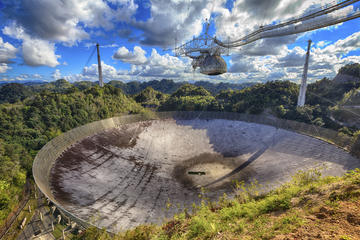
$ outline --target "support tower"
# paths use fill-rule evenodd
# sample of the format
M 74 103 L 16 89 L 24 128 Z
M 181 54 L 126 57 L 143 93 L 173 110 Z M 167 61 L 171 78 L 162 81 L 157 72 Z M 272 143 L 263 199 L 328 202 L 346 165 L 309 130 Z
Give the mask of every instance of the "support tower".
M 99 86 L 102 87 L 104 86 L 102 75 L 102 71 L 101 62 L 99 48 L 99 43 L 96 44 L 97 50 L 97 52 L 98 66 L 99 82 Z
M 308 46 L 306 56 L 304 68 L 302 78 L 302 80 L 298 97 L 297 107 L 302 107 L 305 105 L 305 101 L 307 84 L 307 80 L 308 66 L 310 54 L 310 49 L 312 41 L 310 39 L 308 42 Z

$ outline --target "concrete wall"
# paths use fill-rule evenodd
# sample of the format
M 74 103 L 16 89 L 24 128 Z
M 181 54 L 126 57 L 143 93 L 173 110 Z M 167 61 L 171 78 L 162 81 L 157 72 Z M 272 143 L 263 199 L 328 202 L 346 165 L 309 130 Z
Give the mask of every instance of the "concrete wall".
M 287 120 L 283 120 L 268 116 L 218 112 L 159 112 L 157 113 L 149 113 L 145 115 L 128 115 L 117 117 L 107 119 L 90 123 L 71 130 L 55 138 L 49 142 L 40 150 L 35 158 L 33 165 L 33 174 L 35 181 L 39 188 L 53 203 L 74 220 L 83 225 L 88 225 L 85 221 L 74 216 L 68 212 L 57 202 L 52 193 L 49 182 L 50 172 L 53 165 L 59 156 L 72 145 L 84 138 L 99 132 L 119 126 L 124 124 L 148 120 L 155 119 L 167 119 L 171 118 L 178 119 L 223 119 L 244 121 L 270 125 L 323 139 L 333 143 L 345 149 L 350 150 L 352 142 L 350 138 L 344 136 L 338 135 L 336 131 L 325 129 L 302 123 Z

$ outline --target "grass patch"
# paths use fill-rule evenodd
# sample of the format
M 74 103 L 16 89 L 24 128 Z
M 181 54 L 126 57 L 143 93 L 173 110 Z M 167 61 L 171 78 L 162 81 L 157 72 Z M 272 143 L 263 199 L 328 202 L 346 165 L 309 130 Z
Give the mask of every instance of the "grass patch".
M 296 212 L 294 213 L 287 214 L 283 217 L 274 222 L 273 230 L 279 233 L 284 234 L 290 233 L 299 227 L 305 222 L 303 218 L 301 217 L 299 213 Z

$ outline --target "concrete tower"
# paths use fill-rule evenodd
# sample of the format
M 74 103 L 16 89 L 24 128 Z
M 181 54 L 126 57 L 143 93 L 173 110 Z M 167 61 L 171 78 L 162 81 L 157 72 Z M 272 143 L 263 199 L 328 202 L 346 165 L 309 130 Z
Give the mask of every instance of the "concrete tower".
M 97 49 L 97 53 L 98 67 L 99 83 L 100 87 L 103 87 L 104 85 L 102 75 L 102 70 L 101 63 L 100 54 L 99 47 L 99 43 L 96 44 Z
M 297 106 L 299 107 L 303 107 L 305 103 L 306 92 L 307 84 L 307 78 L 308 66 L 310 54 L 310 49 L 312 41 L 310 39 L 308 42 L 308 46 L 307 50 L 305 63 L 302 78 L 302 80 L 299 93 L 298 98 Z

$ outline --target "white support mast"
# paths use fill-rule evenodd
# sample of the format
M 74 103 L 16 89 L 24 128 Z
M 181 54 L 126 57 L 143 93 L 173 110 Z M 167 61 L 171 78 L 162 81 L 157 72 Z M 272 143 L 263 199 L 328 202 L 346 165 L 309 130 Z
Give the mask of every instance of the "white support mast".
M 300 90 L 299 92 L 297 105 L 298 107 L 302 107 L 305 105 L 305 101 L 307 85 L 307 80 L 308 66 L 310 54 L 310 50 L 312 41 L 310 39 L 308 42 L 308 46 L 306 56 L 304 68 L 302 77 L 302 81 L 300 86 Z
M 99 48 L 99 43 L 96 44 L 97 50 L 97 52 L 98 66 L 99 82 L 99 86 L 102 87 L 104 86 L 102 75 L 102 71 L 101 62 Z

